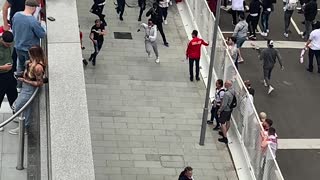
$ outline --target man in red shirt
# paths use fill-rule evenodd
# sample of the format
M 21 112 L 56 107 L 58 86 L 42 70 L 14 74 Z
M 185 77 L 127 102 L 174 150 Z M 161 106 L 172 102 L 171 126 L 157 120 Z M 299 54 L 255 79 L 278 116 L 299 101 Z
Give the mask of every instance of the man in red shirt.
M 200 38 L 197 37 L 198 33 L 198 31 L 193 29 L 192 36 L 193 39 L 189 42 L 186 53 L 186 58 L 189 59 L 189 65 L 190 81 L 193 81 L 193 67 L 194 61 L 196 64 L 196 80 L 198 81 L 200 80 L 199 75 L 199 64 L 201 53 L 201 45 L 209 46 L 207 45 L 210 45 Z

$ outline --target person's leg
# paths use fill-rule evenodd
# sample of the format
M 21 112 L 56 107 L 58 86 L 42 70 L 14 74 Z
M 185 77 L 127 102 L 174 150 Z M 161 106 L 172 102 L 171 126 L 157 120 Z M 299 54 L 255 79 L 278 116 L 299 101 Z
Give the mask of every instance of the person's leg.
M 163 10 L 163 17 L 165 21 L 167 18 L 168 11 L 168 7 L 164 8 L 162 8 Z
M 91 8 L 90 11 L 92 13 L 98 15 L 97 13 L 99 12 L 97 11 L 98 5 L 94 3 Z
M 259 16 L 257 16 L 253 18 L 251 24 L 252 22 L 252 26 L 253 36 L 256 37 L 256 31 L 259 20 Z
M 29 55 L 27 51 L 16 50 L 18 59 L 17 60 L 17 69 L 16 73 L 19 77 L 20 76 L 22 75 L 24 70 L 25 70 L 25 63 L 28 59 L 29 61 Z M 18 81 L 17 86 L 17 88 L 21 88 L 22 86 L 22 82 L 20 81 Z
M 235 25 L 236 25 L 237 21 L 237 16 L 236 18 L 237 14 L 237 11 L 236 10 L 232 10 L 232 24 Z
M 144 9 L 145 11 L 145 6 L 141 5 L 139 14 L 138 21 L 141 21 L 141 19 Z
M 152 42 L 151 43 L 152 47 L 154 52 L 156 56 L 156 58 L 159 58 L 158 50 L 156 41 Z
M 14 77 L 12 73 L 11 73 L 9 74 L 8 75 L 8 79 L 7 86 L 8 84 L 7 88 L 8 87 L 6 92 L 8 100 L 10 106 L 11 108 L 17 98 L 18 95 L 16 87 L 17 85 L 17 81 Z
M 200 79 L 199 75 L 200 73 L 199 74 L 200 68 L 200 64 L 199 66 L 200 62 L 199 64 L 200 60 L 201 59 L 197 59 L 195 60 L 196 68 L 196 80 L 199 81 Z
M 96 61 L 96 57 L 99 51 L 98 46 L 98 42 L 96 45 L 94 42 L 94 52 L 95 53 L 91 54 L 92 58 L 92 64 L 95 65 Z
M 312 21 L 309 21 L 305 20 L 305 39 L 308 39 L 312 29 Z
M 230 121 L 229 119 L 226 123 L 226 135 L 229 129 L 230 129 L 230 124 L 231 126 Z M 226 137 L 226 136 L 225 135 L 225 137 Z
M 216 106 L 214 113 L 214 116 L 216 120 L 216 128 L 214 129 L 216 129 L 220 128 L 220 124 L 218 115 L 218 111 L 220 107 L 221 106 Z
M 158 23 L 157 26 L 158 29 L 162 37 L 164 43 L 166 46 L 167 42 L 166 37 L 164 32 L 163 29 L 162 23 Z
M 246 40 L 246 37 L 241 37 L 243 38 L 238 38 L 236 44 L 237 44 L 237 48 L 241 48 L 243 44 Z
M 189 70 L 190 80 L 193 81 L 193 65 L 195 60 L 193 59 L 189 59 Z
M 287 10 L 286 12 L 285 10 L 284 17 L 285 29 L 285 33 L 288 34 L 289 30 L 290 23 L 291 21 L 291 17 L 293 13 L 293 11 L 291 11 Z
M 16 50 L 17 49 L 13 48 L 12 57 L 13 61 L 13 65 L 11 71 L 14 72 L 16 71 L 17 65 L 17 61 L 18 57 L 17 56 Z
M 273 68 L 270 68 L 268 71 L 268 78 L 270 84 L 271 76 L 271 75 Z
M 120 20 L 122 21 L 123 20 L 123 16 L 125 8 L 125 3 L 123 3 L 120 8 Z
M 252 25 L 252 18 L 254 18 L 250 15 L 248 15 L 246 21 L 248 25 L 249 36 L 252 36 L 253 34 L 253 30 L 252 32 L 253 25 L 252 27 L 253 23 Z
M 8 83 L 5 76 L 6 75 L 0 74 L 0 85 L 1 83 L 0 90 L 0 107 L 1 109 L 1 105 L 4 98 L 5 94 L 7 90 Z
M 266 31 L 266 13 L 264 12 L 262 12 L 261 16 L 261 20 L 262 32 L 265 33 Z
M 315 51 L 309 48 L 308 56 L 309 58 L 309 68 L 307 70 L 311 72 L 313 71 L 313 58 L 315 53 L 313 52 Z
M 316 50 L 315 52 L 316 62 L 317 60 L 318 71 L 316 72 L 320 73 L 320 50 Z
M 265 83 L 268 87 L 270 85 L 269 78 L 269 68 L 263 68 L 264 80 Z
M 145 41 L 145 49 L 149 57 L 150 57 L 151 51 L 152 45 L 151 47 L 151 42 L 146 40 Z
M 267 12 L 266 17 L 266 23 L 265 21 L 266 26 L 265 24 L 266 32 L 270 31 L 269 30 L 269 18 L 271 13 L 269 12 Z

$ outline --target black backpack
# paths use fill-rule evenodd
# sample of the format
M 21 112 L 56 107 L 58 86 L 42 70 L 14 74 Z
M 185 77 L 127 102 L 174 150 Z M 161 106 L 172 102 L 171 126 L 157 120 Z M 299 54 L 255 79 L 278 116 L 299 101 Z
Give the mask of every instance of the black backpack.
M 235 95 L 233 95 L 233 98 L 231 104 L 230 103 L 229 108 L 233 109 L 234 108 L 237 106 L 237 100 Z

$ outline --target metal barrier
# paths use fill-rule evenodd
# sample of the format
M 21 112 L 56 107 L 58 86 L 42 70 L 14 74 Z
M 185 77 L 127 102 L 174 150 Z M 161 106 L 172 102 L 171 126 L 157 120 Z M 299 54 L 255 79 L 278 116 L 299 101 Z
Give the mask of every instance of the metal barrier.
M 213 80 L 210 82 L 212 86 L 215 86 L 215 80 L 218 79 L 231 80 L 233 83 L 233 87 L 236 92 L 238 103 L 237 107 L 233 110 L 232 117 L 232 125 L 236 127 L 237 133 L 239 139 L 249 167 L 252 170 L 253 178 L 259 180 L 283 180 L 283 177 L 274 156 L 269 146 L 266 150 L 261 148 L 262 138 L 259 133 L 263 130 L 257 113 L 253 103 L 241 77 L 234 64 L 226 47 L 227 47 L 223 35 L 219 28 L 216 42 L 217 45 L 215 54 L 214 65 Z M 206 0 L 185 0 L 185 2 L 189 8 L 190 13 L 193 19 L 192 19 L 203 39 L 207 40 L 211 40 L 212 38 L 215 19 L 208 6 Z M 211 55 L 211 47 L 206 47 L 207 57 L 208 62 L 202 62 L 202 68 L 207 73 L 206 69 L 210 59 L 208 55 Z M 214 91 L 211 91 L 210 97 L 214 96 Z M 206 79 L 205 74 L 203 79 Z

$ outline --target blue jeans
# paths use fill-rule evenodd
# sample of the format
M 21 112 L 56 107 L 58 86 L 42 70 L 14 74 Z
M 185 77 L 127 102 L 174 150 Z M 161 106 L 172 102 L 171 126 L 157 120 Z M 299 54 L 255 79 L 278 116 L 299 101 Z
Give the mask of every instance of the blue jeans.
M 26 83 L 22 83 L 22 87 L 21 91 L 18 96 L 15 102 L 14 107 L 14 111 L 16 112 L 20 110 L 26 103 L 29 100 L 36 89 L 37 88 L 31 85 Z M 32 112 L 32 108 L 30 104 L 25 110 L 24 109 L 23 115 L 25 118 L 25 127 L 28 128 L 30 124 L 30 117 Z
M 247 37 L 240 37 L 242 38 L 237 38 L 236 42 L 237 48 L 241 48 L 243 44 L 247 39 Z
M 29 53 L 27 51 L 19 50 L 16 49 L 17 57 L 17 67 L 16 74 L 18 75 L 22 75 L 25 69 L 25 63 L 28 59 L 29 61 Z M 21 81 L 18 81 L 17 84 L 17 88 L 21 88 L 22 86 L 22 85 Z
M 268 28 L 269 30 L 269 17 L 271 12 L 267 11 L 263 11 L 261 17 L 262 32 L 266 33 L 267 31 Z

